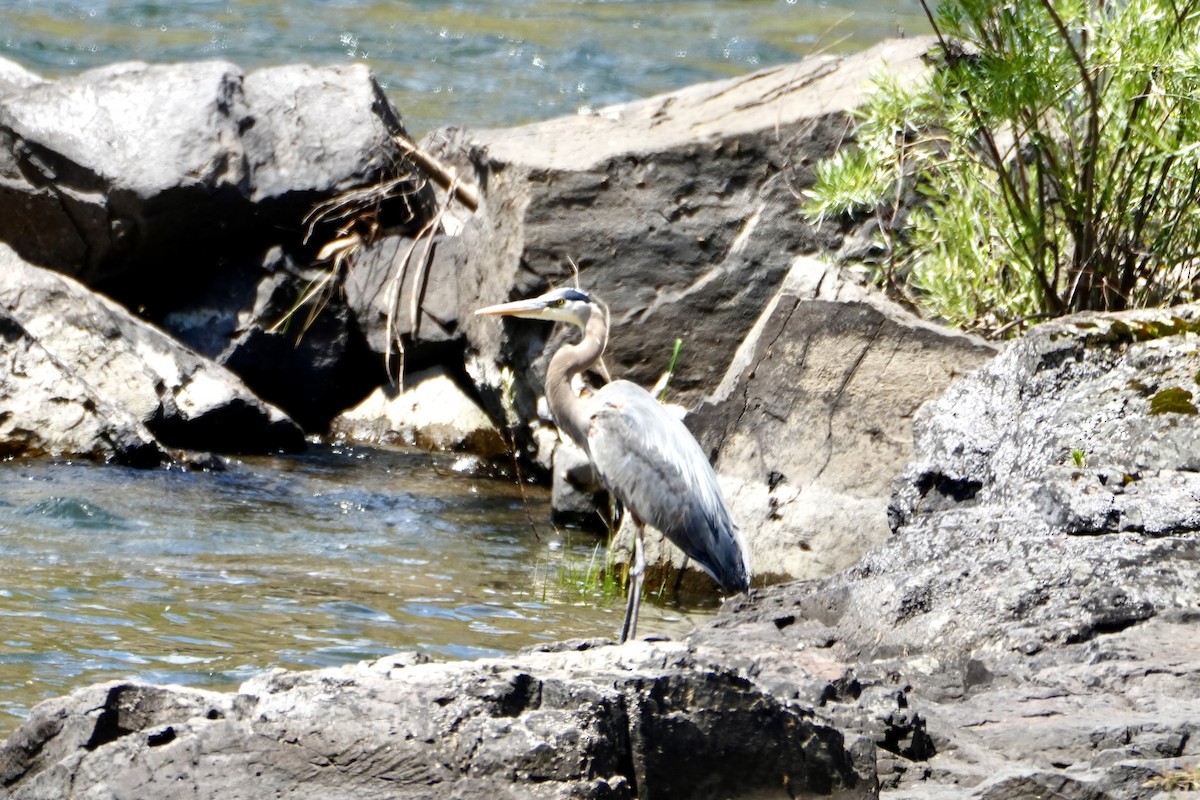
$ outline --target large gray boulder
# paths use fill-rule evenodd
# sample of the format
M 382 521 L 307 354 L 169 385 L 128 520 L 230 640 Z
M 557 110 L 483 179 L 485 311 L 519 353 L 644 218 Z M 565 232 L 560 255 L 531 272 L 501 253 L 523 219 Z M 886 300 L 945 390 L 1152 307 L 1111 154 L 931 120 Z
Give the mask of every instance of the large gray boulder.
M 481 305 L 572 281 L 568 261 L 579 264 L 578 282 L 610 304 L 612 329 L 604 361 L 610 375 L 652 386 L 666 368 L 677 336 L 684 346 L 670 385 L 671 401 L 696 412 L 687 420 L 716 458 L 737 519 L 751 540 L 755 570 L 763 582 L 824 575 L 848 566 L 889 533 L 886 510 L 892 480 L 910 456 L 910 423 L 918 407 L 995 352 L 984 343 L 925 324 L 879 294 L 849 283 L 803 254 L 837 251 L 855 231 L 808 224 L 799 212 L 799 193 L 813 180 L 812 165 L 835 150 L 852 126 L 849 118 L 880 68 L 913 82 L 926 75 L 929 40 L 892 41 L 855 56 L 820 58 L 603 110 L 595 116 L 565 118 L 511 130 L 442 133 L 428 142 L 462 171 L 473 170 L 485 192 L 481 211 L 465 223 L 454 257 L 461 325 L 468 339 L 467 367 L 494 416 L 513 426 L 516 444 L 541 468 L 552 467 L 556 518 L 595 524 L 602 521 L 583 471 L 554 461 L 571 448 L 557 445 L 538 399 L 549 353 L 574 332 L 522 321 L 477 320 L 468 312 Z M 715 586 L 677 550 L 653 535 L 648 548 L 651 582 L 688 595 L 714 593 Z M 631 535 L 617 538 L 616 562 L 627 559 Z
M 1179 770 L 1200 757 L 1200 526 L 1197 469 L 1200 441 L 1193 400 L 1200 360 L 1195 343 L 1200 326 L 1200 304 L 1165 310 L 1079 316 L 1041 325 L 921 410 L 915 424 L 914 458 L 898 481 L 890 514 L 896 533 L 851 569 L 819 581 L 783 586 L 737 602 L 732 617 L 697 636 L 708 646 L 746 652 L 744 666 L 763 684 L 784 692 L 795 682 L 788 659 L 800 650 L 818 654 L 832 672 L 844 668 L 848 683 L 826 712 L 853 725 L 886 717 L 906 720 L 910 735 L 883 749 L 901 756 L 880 766 L 884 795 L 907 798 L 974 797 L 1003 800 L 1042 795 L 1087 798 L 1158 797 L 1150 779 Z
M 0 72 L 0 237 L 27 261 L 71 275 L 100 290 L 241 375 L 254 390 L 286 410 L 308 430 L 323 431 L 331 418 L 388 379 L 381 357 L 371 349 L 340 287 L 349 260 L 334 255 L 355 252 L 380 235 L 413 233 L 427 224 L 433 195 L 394 139 L 405 134 L 399 116 L 365 66 L 284 66 L 245 72 L 231 63 L 212 61 L 172 65 L 118 64 L 47 82 L 9 68 Z M 327 284 L 330 289 L 309 296 L 310 288 Z
M 403 156 L 392 136 L 405 132 L 399 115 L 365 64 L 348 63 L 321 67 L 299 64 L 263 68 L 247 72 L 241 82 L 247 115 L 240 135 L 247 163 L 249 200 L 257 204 L 301 200 L 296 208 L 303 216 L 311 211 L 311 198 L 336 196 L 395 175 L 395 165 Z M 416 180 L 396 188 L 411 193 L 406 199 L 415 205 L 428 201 L 428 195 L 414 191 Z
M 844 231 L 834 226 L 814 227 L 800 215 L 798 193 L 813 181 L 813 165 L 839 147 L 850 125 L 848 113 L 860 104 L 874 74 L 885 67 L 899 79 L 917 80 L 927 69 L 921 57 L 930 48 L 929 40 L 896 40 L 847 57 L 820 57 L 601 110 L 594 116 L 570 116 L 520 128 L 439 135 L 430 141 L 449 162 L 470 164 L 485 196 L 479 212 L 464 225 L 452 272 L 457 275 L 461 326 L 468 340 L 468 368 L 497 419 L 509 394 L 522 425 L 534 420 L 549 327 L 520 321 L 503 323 L 468 316 L 473 309 L 515 297 L 533 295 L 553 285 L 574 285 L 571 260 L 579 266 L 579 285 L 603 298 L 611 308 L 613 328 L 605 361 L 612 375 L 651 386 L 667 366 L 676 337 L 684 338 L 684 355 L 671 386 L 675 400 L 691 408 L 720 381 L 735 351 L 777 289 L 796 254 L 840 248 Z M 518 428 L 519 443 L 527 450 L 537 449 L 530 431 Z M 516 373 L 512 393 L 506 391 L 505 366 Z
M 887 513 L 894 478 L 912 458 L 913 419 L 924 404 L 941 396 L 951 383 L 987 363 L 998 350 L 980 339 L 920 319 L 876 290 L 848 279 L 837 267 L 800 256 L 745 341 L 724 380 L 696 413 L 695 430 L 718 451 L 716 463 L 736 518 L 748 532 L 755 568 L 762 580 L 820 577 L 855 565 L 866 551 L 890 535 Z
M 73 796 L 117 800 L 188 798 L 407 798 L 671 798 L 784 797 L 806 794 L 849 798 L 874 796 L 873 746 L 866 740 L 847 741 L 839 733 L 812 720 L 807 711 L 762 693 L 743 677 L 700 664 L 681 645 L 640 645 L 533 654 L 498 660 L 433 665 L 413 656 L 391 657 L 369 665 L 298 674 L 270 673 L 245 683 L 236 695 L 125 683 L 95 686 L 37 706 L 28 723 L 0 748 L 0 781 L 11 800 Z
M 184 347 L 163 332 L 133 317 L 123 307 L 94 293 L 71 278 L 27 264 L 8 247 L 0 243 L 0 353 L 9 367 L 0 372 L 0 448 L 8 455 L 82 456 L 144 464 L 164 459 L 166 447 L 223 452 L 258 452 L 302 449 L 303 432 L 279 410 L 261 401 L 233 374 Z
M 188 278 L 185 267 L 200 267 L 201 279 L 219 264 L 214 255 L 287 232 L 297 241 L 304 235 L 304 218 L 318 201 L 393 175 L 402 155 L 391 136 L 403 130 L 398 116 L 364 65 L 316 68 L 302 65 L 263 69 L 246 74 L 233 63 L 210 61 L 165 65 L 130 62 L 103 67 L 53 81 L 14 80 L 15 88 L 0 96 L 0 174 L 5 178 L 0 203 L 5 207 L 0 236 L 28 261 L 67 273 L 117 294 L 139 291 L 128 276 L 151 276 L 159 292 Z M 152 287 L 142 287 L 137 302 L 148 306 Z
M 141 419 L 114 399 L 104 397 L 72 367 L 63 363 L 23 324 L 21 311 L 0 300 L 0 427 L 0 453 L 5 458 L 26 456 L 77 457 L 147 466 L 165 461 L 167 456 Z M 0 263 L 11 252 L 0 246 Z
M 144 267 L 150 261 L 160 268 L 189 258 L 193 249 L 233 222 L 233 213 L 249 177 L 239 129 L 247 115 L 241 91 L 241 71 L 231 64 L 212 61 L 183 66 L 118 64 L 55 81 L 37 82 L 5 95 L 0 102 L 0 202 L 0 237 L 30 262 L 57 269 L 95 286 L 126 272 L 131 261 Z
M 1197 422 L 1200 393 L 1200 357 L 1193 340 L 1200 331 L 1200 306 L 1189 305 L 1163 310 L 1077 317 L 1036 328 L 1012 353 L 924 409 L 915 424 L 922 443 L 900 481 L 890 510 L 894 527 L 908 524 L 926 510 L 964 510 L 1001 503 L 1024 508 L 1028 516 L 1077 535 L 1135 532 L 1157 537 L 1200 529 L 1200 426 Z M 1038 430 L 1037 438 L 1021 433 Z

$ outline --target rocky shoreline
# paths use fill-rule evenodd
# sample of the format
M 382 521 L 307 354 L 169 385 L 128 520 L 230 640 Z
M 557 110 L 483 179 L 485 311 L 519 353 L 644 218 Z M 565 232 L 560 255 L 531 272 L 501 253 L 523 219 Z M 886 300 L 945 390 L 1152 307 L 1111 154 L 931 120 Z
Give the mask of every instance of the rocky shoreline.
M 870 256 L 868 231 L 846 220 L 807 225 L 796 204 L 816 162 L 852 134 L 847 117 L 879 68 L 919 81 L 929 41 L 901 39 L 848 58 L 821 58 L 573 118 L 503 131 L 437 131 L 419 145 L 443 172 L 432 176 L 409 157 L 401 119 L 365 71 L 288 67 L 244 74 L 233 65 L 115 66 L 50 83 L 6 63 L 0 69 L 0 354 L 0 449 L 8 456 L 87 457 L 149 466 L 214 452 L 294 450 L 311 434 L 468 449 L 486 462 L 513 441 L 528 469 L 567 482 L 538 393 L 550 330 L 474 320 L 472 309 L 574 280 L 603 294 L 614 312 L 609 372 L 650 385 L 665 367 L 675 336 L 687 336 L 671 394 L 714 459 L 752 548 L 761 584 L 681 642 L 572 642 L 503 659 L 435 665 L 412 653 L 344 669 L 260 675 L 231 695 L 123 682 L 90 687 L 40 705 L 0 750 L 0 797 L 97 797 L 643 797 L 1140 798 L 1189 796 L 1167 780 L 1200 760 L 1200 425 L 1200 307 L 1069 318 L 1043 325 L 1003 349 L 925 322 L 850 278 L 840 265 Z M 685 592 L 710 589 L 668 551 L 651 550 L 653 568 Z M 464 183 L 480 190 L 474 211 L 454 191 Z M 582 489 L 558 487 L 580 513 Z

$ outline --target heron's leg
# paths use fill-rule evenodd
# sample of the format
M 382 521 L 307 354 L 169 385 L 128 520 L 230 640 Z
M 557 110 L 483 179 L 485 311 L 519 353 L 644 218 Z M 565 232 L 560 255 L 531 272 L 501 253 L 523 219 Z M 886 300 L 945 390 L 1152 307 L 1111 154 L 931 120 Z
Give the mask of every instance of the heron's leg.
M 619 643 L 625 643 L 630 637 L 635 637 L 642 589 L 644 578 L 645 563 L 643 539 L 643 527 L 641 522 L 636 516 L 631 514 L 634 530 L 634 563 L 630 570 L 630 586 L 626 612 Z

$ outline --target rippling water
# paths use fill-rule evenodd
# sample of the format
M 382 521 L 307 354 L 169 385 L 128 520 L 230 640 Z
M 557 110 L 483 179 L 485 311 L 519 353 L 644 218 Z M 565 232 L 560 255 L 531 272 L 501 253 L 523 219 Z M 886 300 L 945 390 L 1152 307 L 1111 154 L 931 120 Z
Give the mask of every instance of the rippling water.
M 925 31 L 915 0 L 454 0 L 155 0 L 5 0 L 0 6 L 0 53 L 46 75 L 58 75 L 119 60 L 176 61 L 209 58 L 229 59 L 243 67 L 294 62 L 324 63 L 367 62 L 375 71 L 416 135 L 438 125 L 493 126 L 546 118 L 646 96 L 700 81 L 740 74 L 762 66 L 795 61 L 815 51 L 855 49 L 908 30 Z
M 266 667 L 328 667 L 415 648 L 440 659 L 497 655 L 539 642 L 575 636 L 614 636 L 624 610 L 620 597 L 584 596 L 569 577 L 604 557 L 593 537 L 549 528 L 545 491 L 455 473 L 448 458 L 419 453 L 321 447 L 300 458 L 238 460 L 224 472 L 142 471 L 82 464 L 8 462 L 0 465 L 0 736 L 10 730 L 33 703 L 95 681 L 134 676 L 153 681 L 227 688 Z M 643 633 L 684 634 L 706 613 L 646 605 L 640 626 Z

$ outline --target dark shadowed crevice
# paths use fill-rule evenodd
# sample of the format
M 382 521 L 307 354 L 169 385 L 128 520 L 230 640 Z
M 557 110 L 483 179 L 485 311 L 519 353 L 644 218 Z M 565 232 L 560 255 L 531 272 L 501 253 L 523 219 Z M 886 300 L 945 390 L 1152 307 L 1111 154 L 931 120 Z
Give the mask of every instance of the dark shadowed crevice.
M 91 751 L 116 740 L 133 732 L 121 725 L 121 713 L 120 709 L 123 699 L 131 687 L 124 685 L 120 685 L 111 688 L 107 694 L 104 703 L 101 707 L 91 736 L 84 746 L 86 750 Z

